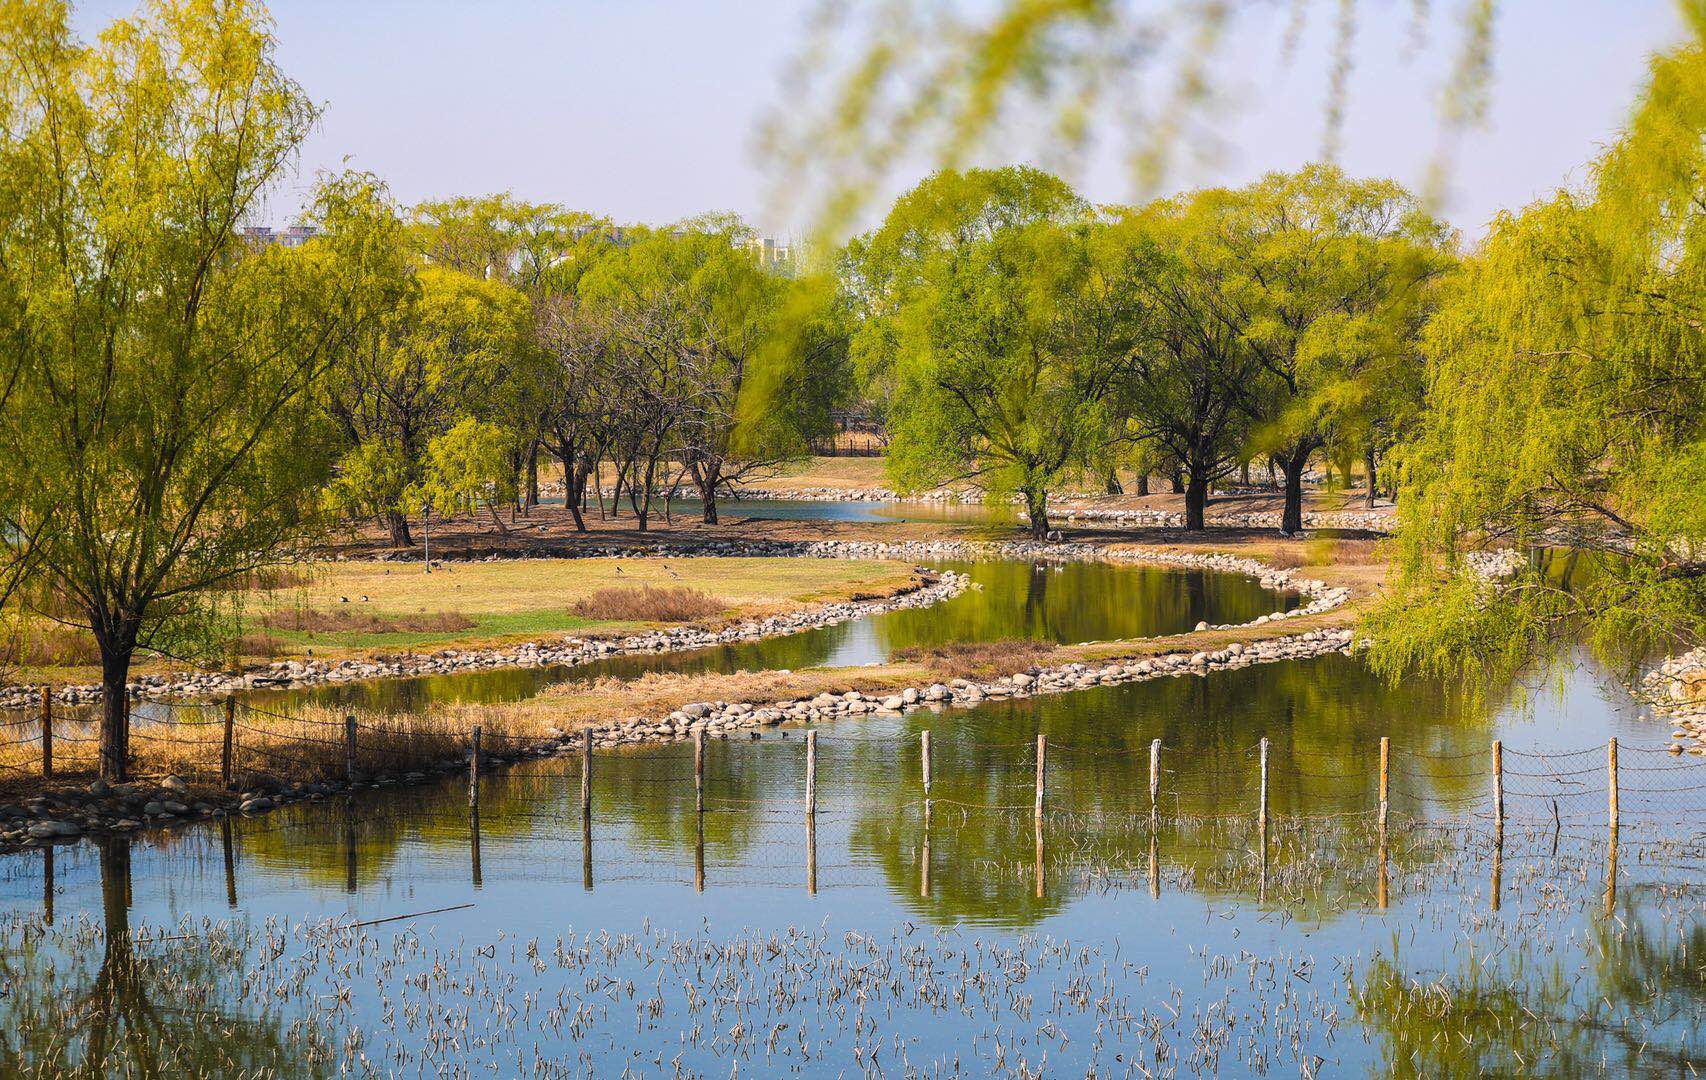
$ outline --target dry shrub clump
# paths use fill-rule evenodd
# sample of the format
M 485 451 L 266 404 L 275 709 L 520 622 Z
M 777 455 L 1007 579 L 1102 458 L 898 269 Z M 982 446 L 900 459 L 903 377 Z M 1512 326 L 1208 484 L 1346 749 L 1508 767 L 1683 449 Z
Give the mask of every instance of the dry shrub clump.
M 1309 566 L 1349 565 L 1373 565 L 1385 561 L 1380 549 L 1380 541 L 1340 539 L 1319 536 L 1300 545 L 1278 549 L 1265 557 L 1265 562 L 1277 569 L 1296 569 Z
M 99 648 L 91 632 L 82 627 L 36 622 L 29 622 L 15 627 L 0 640 L 0 663 L 13 666 L 90 665 L 99 662 Z
M 711 617 L 723 611 L 728 605 L 723 601 L 700 590 L 683 586 L 661 587 L 652 586 L 636 587 L 629 586 L 599 589 L 573 606 L 571 610 L 574 615 L 597 620 L 632 621 L 682 622 Z
M 461 613 L 448 611 L 387 615 L 353 609 L 316 610 L 296 608 L 265 613 L 256 620 L 259 625 L 268 629 L 316 633 L 362 633 L 375 634 L 405 632 L 455 632 L 474 628 L 478 623 Z
M 963 678 L 987 678 L 1015 673 L 1041 664 L 1058 651 L 1059 646 L 1052 642 L 1021 639 L 1012 639 L 993 642 L 951 644 L 928 647 L 911 647 L 896 651 L 893 655 L 895 661 L 920 663 L 932 671 L 944 676 Z

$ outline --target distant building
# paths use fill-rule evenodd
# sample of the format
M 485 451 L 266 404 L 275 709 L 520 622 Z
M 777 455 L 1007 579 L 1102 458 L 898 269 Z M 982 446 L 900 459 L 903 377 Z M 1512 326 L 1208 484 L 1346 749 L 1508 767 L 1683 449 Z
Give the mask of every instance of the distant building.
M 293 225 L 279 231 L 267 226 L 252 226 L 244 228 L 242 232 L 243 238 L 257 247 L 262 247 L 277 244 L 292 248 L 298 248 L 319 234 L 317 227 L 309 225 Z
M 758 257 L 760 264 L 768 268 L 791 267 L 793 259 L 793 250 L 791 246 L 770 237 L 755 237 L 748 242 L 750 247 Z

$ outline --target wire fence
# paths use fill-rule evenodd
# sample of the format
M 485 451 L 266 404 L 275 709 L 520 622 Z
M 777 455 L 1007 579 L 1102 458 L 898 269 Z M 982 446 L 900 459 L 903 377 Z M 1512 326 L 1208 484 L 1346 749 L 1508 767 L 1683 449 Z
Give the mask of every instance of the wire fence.
M 422 717 L 396 716 L 381 721 L 294 714 L 231 698 L 205 703 L 173 703 L 168 717 L 127 724 L 131 766 L 138 776 L 174 774 L 187 780 L 239 790 L 257 779 L 338 783 L 403 780 L 460 771 L 470 776 L 470 801 L 479 799 L 479 775 L 490 761 L 560 755 L 559 776 L 578 777 L 584 811 L 591 806 L 595 754 L 617 770 L 599 786 L 680 793 L 698 812 L 818 815 L 829 799 L 916 798 L 935 812 L 1024 815 L 1074 821 L 1247 820 L 1256 823 L 1367 818 L 1374 826 L 1449 821 L 1492 825 L 1549 824 L 1557 829 L 1645 822 L 1697 825 L 1706 820 L 1706 757 L 1668 747 L 1601 745 L 1565 749 L 1508 747 L 1494 739 L 1483 749 L 1411 747 L 1383 738 L 1364 745 L 1254 742 L 1208 747 L 1139 742 L 1096 744 L 1048 739 L 992 739 L 951 729 L 911 733 L 807 728 L 725 747 L 787 747 L 798 759 L 790 766 L 729 748 L 719 752 L 717 771 L 707 774 L 704 730 L 683 732 L 675 744 L 625 745 L 620 730 L 588 731 L 572 737 L 474 727 L 463 731 Z M 45 698 L 38 717 L 0 719 L 0 790 L 93 773 L 101 750 L 100 718 L 56 716 Z M 729 783 L 729 770 L 756 768 L 791 777 L 780 792 L 772 775 L 760 791 Z M 691 759 L 679 752 L 688 740 L 697 743 Z

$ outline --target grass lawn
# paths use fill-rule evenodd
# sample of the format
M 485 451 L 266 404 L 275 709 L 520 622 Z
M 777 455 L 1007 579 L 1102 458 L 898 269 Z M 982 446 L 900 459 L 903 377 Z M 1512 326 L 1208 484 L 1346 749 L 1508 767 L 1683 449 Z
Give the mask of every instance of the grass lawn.
M 261 651 L 291 656 L 311 647 L 318 654 L 387 648 L 458 645 L 570 633 L 619 633 L 661 623 L 647 616 L 644 589 L 693 590 L 710 599 L 703 622 L 715 624 L 861 596 L 887 595 L 913 580 L 909 563 L 820 559 L 686 558 L 682 559 L 540 559 L 446 564 L 428 575 L 416 564 L 374 561 L 329 563 L 315 569 L 304 583 L 248 595 L 245 609 L 246 638 Z M 577 612 L 576 607 L 596 594 L 606 603 Z M 625 617 L 601 616 L 612 600 Z

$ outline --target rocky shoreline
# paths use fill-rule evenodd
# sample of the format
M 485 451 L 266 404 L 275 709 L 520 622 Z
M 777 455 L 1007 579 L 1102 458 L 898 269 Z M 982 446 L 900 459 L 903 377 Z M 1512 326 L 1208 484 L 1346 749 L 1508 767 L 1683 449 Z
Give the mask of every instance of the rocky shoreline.
M 1674 722 L 1670 747 L 1672 752 L 1706 756 L 1706 647 L 1701 647 L 1666 660 L 1644 677 L 1637 693 L 1650 703 L 1658 717 Z
M 697 729 L 721 739 L 743 730 L 864 715 L 901 715 L 916 709 L 970 706 L 992 698 L 1019 698 L 1157 678 L 1195 675 L 1352 649 L 1350 630 L 1315 630 L 1207 651 L 1182 652 L 1098 666 L 1075 662 L 1053 667 L 1035 667 L 985 682 L 955 679 L 869 697 L 857 691 L 768 703 L 714 701 L 690 703 L 662 717 L 618 719 L 574 733 L 550 733 L 534 744 L 484 756 L 491 764 L 572 753 L 590 736 L 594 746 L 607 748 L 690 738 Z M 290 803 L 375 787 L 412 783 L 467 769 L 467 758 L 441 760 L 426 768 L 349 783 L 342 781 L 284 783 L 261 778 L 239 793 L 206 790 L 194 792 L 178 777 L 110 786 L 98 780 L 84 788 L 45 794 L 0 807 L 0 852 L 67 841 L 88 832 L 121 831 L 241 814 L 259 814 Z M 1015 558 L 1108 559 L 1251 575 L 1270 588 L 1295 590 L 1309 598 L 1303 606 L 1263 615 L 1242 626 L 1260 626 L 1329 610 L 1346 602 L 1351 592 L 1234 555 L 1105 548 L 1079 543 L 933 541 L 929 542 L 829 541 L 805 545 L 796 553 L 815 557 L 935 559 Z M 751 634 L 796 632 L 812 620 L 842 621 L 883 609 L 923 606 L 962 592 L 970 583 L 965 576 L 946 570 L 920 588 L 882 601 L 852 602 L 721 630 L 639 635 L 624 641 L 655 651 L 699 646 L 679 643 L 694 635 Z M 603 642 L 601 655 L 615 655 L 623 643 Z M 523 650 L 522 663 L 539 663 L 536 650 Z M 1198 623 L 1197 631 L 1235 627 Z
M 801 632 L 906 608 L 927 606 L 955 596 L 969 584 L 962 574 L 925 569 L 921 586 L 879 600 L 843 602 L 796 613 L 746 621 L 715 631 L 688 627 L 647 632 L 613 640 L 569 638 L 488 649 L 446 649 L 427 654 L 403 654 L 384 660 L 369 658 L 276 661 L 241 673 L 193 672 L 144 676 L 128 685 L 132 699 L 193 699 L 260 689 L 284 689 L 343 682 L 414 677 L 514 667 L 570 666 L 621 655 L 673 652 Z M 1171 565 L 1247 575 L 1274 589 L 1296 588 L 1312 599 L 1304 607 L 1261 617 L 1256 624 L 1320 611 L 1343 601 L 1343 595 L 1327 599 L 1323 582 L 1293 580 L 1293 574 L 1234 556 L 1150 551 L 1112 551 L 1080 543 L 926 541 L 893 543 L 874 541 L 722 541 L 705 545 L 661 545 L 642 551 L 619 547 L 574 548 L 574 557 L 801 557 L 894 560 L 1008 558 L 1088 559 L 1103 558 Z M 53 693 L 57 703 L 88 706 L 101 700 L 99 684 L 62 687 Z M 0 691 L 0 709 L 27 709 L 39 701 L 39 687 L 13 686 Z

